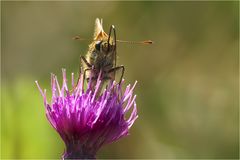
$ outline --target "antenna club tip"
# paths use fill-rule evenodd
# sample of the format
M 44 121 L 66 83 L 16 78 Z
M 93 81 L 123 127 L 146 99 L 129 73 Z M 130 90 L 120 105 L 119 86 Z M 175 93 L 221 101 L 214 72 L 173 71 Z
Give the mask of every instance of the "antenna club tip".
M 144 42 L 144 43 L 148 44 L 152 44 L 155 43 L 151 40 L 147 40 L 145 41 Z
M 80 39 L 80 37 L 79 36 L 75 36 L 71 38 L 74 40 Z
M 76 40 L 86 40 L 84 39 L 79 36 L 75 36 L 71 39 Z

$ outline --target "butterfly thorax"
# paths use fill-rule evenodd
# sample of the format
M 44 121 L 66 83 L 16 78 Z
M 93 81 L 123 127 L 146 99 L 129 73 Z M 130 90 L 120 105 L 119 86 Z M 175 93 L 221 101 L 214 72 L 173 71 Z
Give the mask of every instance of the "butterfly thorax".
M 88 52 L 86 56 L 87 61 L 93 66 L 93 71 L 92 71 L 94 75 L 98 75 L 101 70 L 103 72 L 103 74 L 107 74 L 110 69 L 114 67 L 115 46 L 110 42 L 109 44 L 106 39 L 101 41 L 95 41 L 90 44 Z

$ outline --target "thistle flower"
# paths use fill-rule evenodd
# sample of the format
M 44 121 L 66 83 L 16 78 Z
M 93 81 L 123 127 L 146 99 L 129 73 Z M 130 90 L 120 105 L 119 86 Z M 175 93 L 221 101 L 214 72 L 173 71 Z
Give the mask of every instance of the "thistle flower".
M 74 75 L 72 72 L 72 90 L 70 91 L 67 86 L 66 72 L 63 68 L 63 84 L 61 88 L 55 75 L 51 74 L 51 80 L 52 96 L 51 103 L 47 103 L 46 91 L 41 89 L 37 81 L 36 83 L 40 92 L 43 97 L 46 113 L 48 120 L 64 141 L 66 148 L 64 153 L 62 156 L 63 159 L 94 159 L 98 150 L 104 145 L 115 141 L 127 135 L 129 130 L 137 118 L 137 110 L 135 101 L 136 95 L 133 96 L 133 90 L 137 82 L 131 87 L 129 84 L 126 88 L 124 93 L 122 91 L 122 85 L 116 84 L 113 82 L 109 82 L 107 88 L 101 91 L 100 87 L 102 82 L 99 78 L 96 82 L 95 88 L 94 90 L 90 88 L 92 81 L 89 82 L 86 91 L 84 91 L 83 86 L 84 80 L 82 74 L 76 87 L 74 81 Z M 131 112 L 129 117 L 127 119 L 126 116 L 127 112 Z

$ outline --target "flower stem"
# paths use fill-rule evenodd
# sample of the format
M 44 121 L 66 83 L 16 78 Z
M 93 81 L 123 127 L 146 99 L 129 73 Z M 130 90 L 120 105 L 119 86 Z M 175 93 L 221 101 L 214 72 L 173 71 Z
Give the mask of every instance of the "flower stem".
M 63 160 L 73 159 L 77 160 L 92 159 L 96 159 L 95 155 L 84 154 L 76 153 L 70 152 L 72 153 L 65 153 L 63 156 Z
M 79 144 L 81 143 L 71 143 L 73 144 L 68 144 L 66 148 L 67 148 L 63 156 L 62 155 L 62 159 L 66 160 L 67 159 L 76 159 L 80 160 L 81 158 L 81 160 L 86 159 L 96 159 L 95 154 L 96 153 L 91 150 L 92 149 L 87 149 L 83 147 L 83 146 Z

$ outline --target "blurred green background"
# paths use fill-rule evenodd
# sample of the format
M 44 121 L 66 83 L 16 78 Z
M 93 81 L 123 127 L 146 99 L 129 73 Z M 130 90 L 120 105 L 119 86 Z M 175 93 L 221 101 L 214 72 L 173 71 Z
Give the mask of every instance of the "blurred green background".
M 1 45 L 2 49 L 1 64 L 1 99 L 1 158 L 59 158 L 64 149 L 64 145 L 57 133 L 52 129 L 45 116 L 42 98 L 33 81 L 38 80 L 41 86 L 50 91 L 50 73 L 54 73 L 61 77 L 61 68 L 67 68 L 69 78 L 71 72 L 78 72 L 80 54 L 85 55 L 89 42 L 81 42 L 72 40 L 73 36 L 80 35 L 86 38 L 92 38 L 95 18 L 103 18 L 105 31 L 109 29 L 110 25 L 114 24 L 117 30 L 117 38 L 123 40 L 143 40 L 150 39 L 154 41 L 153 45 L 118 44 L 118 64 L 123 64 L 126 68 L 125 78 L 127 83 L 139 82 L 136 89 L 139 117 L 130 131 L 131 135 L 117 142 L 104 147 L 99 151 L 98 158 L 239 158 L 239 135 L 238 84 L 239 6 L 239 2 L 234 2 L 1 2 Z

